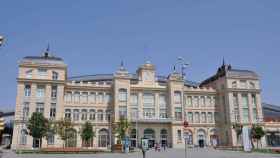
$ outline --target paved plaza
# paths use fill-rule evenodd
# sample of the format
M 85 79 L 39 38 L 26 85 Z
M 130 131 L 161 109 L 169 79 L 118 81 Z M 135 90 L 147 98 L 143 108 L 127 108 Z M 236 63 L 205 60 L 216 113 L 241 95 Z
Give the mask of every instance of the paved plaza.
M 1 157 L 4 158 L 142 158 L 142 153 L 138 152 L 131 153 L 127 154 L 113 153 L 88 154 L 25 154 L 17 155 L 9 151 L 5 151 L 3 156 Z M 188 152 L 187 157 L 190 158 L 276 158 L 280 158 L 280 153 L 279 155 L 275 154 L 249 153 L 240 152 L 208 149 L 188 149 Z M 169 149 L 166 151 L 156 152 L 152 150 L 148 151 L 146 157 L 147 158 L 184 158 L 184 149 Z

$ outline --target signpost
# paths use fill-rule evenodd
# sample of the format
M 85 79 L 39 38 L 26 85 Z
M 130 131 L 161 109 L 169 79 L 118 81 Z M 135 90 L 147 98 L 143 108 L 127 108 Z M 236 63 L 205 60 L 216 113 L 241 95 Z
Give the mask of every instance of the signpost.
M 188 135 L 186 134 L 187 135 L 184 134 L 185 148 L 185 158 L 187 158 L 187 143 Z M 184 121 L 183 125 L 184 127 L 185 130 L 189 125 L 187 121 Z M 184 133 L 185 133 L 185 132 L 184 131 Z

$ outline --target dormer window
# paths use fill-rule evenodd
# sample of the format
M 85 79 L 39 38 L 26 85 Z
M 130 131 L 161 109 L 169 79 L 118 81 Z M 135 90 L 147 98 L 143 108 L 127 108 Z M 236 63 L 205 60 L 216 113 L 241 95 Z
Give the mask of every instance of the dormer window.
M 32 78 L 32 70 L 28 70 L 27 72 L 26 70 L 26 78 Z
M 58 73 L 54 71 L 52 73 L 52 79 L 54 80 L 58 80 Z

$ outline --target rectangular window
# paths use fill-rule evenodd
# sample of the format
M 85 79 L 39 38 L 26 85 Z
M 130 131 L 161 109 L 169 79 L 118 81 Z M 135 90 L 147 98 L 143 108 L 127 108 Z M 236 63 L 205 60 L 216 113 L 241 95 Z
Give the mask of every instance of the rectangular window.
M 188 120 L 191 124 L 193 121 L 193 113 L 192 112 L 188 112 Z
M 240 83 L 240 88 L 247 88 L 247 84 L 245 80 L 241 80 Z
M 52 99 L 56 99 L 57 97 L 57 86 L 52 86 L 51 91 L 51 95 Z
M 79 103 L 80 101 L 80 92 L 74 92 L 74 103 Z
M 58 80 L 58 73 L 53 71 L 52 74 L 52 79 L 54 80 Z
M 23 107 L 23 119 L 26 120 L 28 119 L 29 113 L 29 102 L 24 102 Z
M 88 103 L 88 92 L 82 92 L 81 99 L 81 103 L 86 104 Z
M 64 99 L 67 103 L 71 103 L 72 101 L 72 92 L 66 92 L 65 97 L 64 95 Z
M 201 106 L 204 106 L 202 107 L 206 106 L 206 101 L 204 96 L 201 96 L 200 100 L 201 98 Z
M 65 119 L 71 120 L 71 109 L 65 109 Z
M 131 108 L 131 118 L 134 119 L 138 119 L 138 108 Z
M 211 96 L 207 96 L 206 99 L 206 105 L 208 106 L 212 106 L 211 101 Z
M 127 118 L 127 106 L 119 106 L 119 117 L 126 118 Z
M 82 109 L 81 114 L 81 120 L 85 121 L 86 119 L 87 121 L 87 110 L 86 109 Z
M 207 115 L 208 119 L 207 117 L 209 123 L 213 123 L 213 113 L 212 112 L 208 112 L 208 117 Z
M 103 98 L 104 100 L 103 96 L 104 96 L 103 92 L 99 92 L 97 98 L 97 103 L 101 103 L 99 104 L 103 103 Z
M 189 96 L 187 98 L 187 106 L 192 107 L 192 98 L 193 97 Z
M 179 92 L 175 92 L 174 95 L 174 103 L 177 104 L 181 104 L 181 93 Z
M 108 103 L 106 104 L 110 103 L 111 97 L 111 95 L 107 93 L 106 92 L 105 99 L 105 103 Z
M 233 100 L 234 112 L 235 122 L 239 122 L 240 121 L 239 106 L 238 100 L 238 96 L 235 92 L 233 95 Z
M 194 99 L 194 107 L 199 107 L 199 100 L 198 96 L 195 96 Z
M 73 120 L 75 121 L 79 121 L 79 109 L 74 109 L 73 112 Z
M 167 118 L 167 110 L 166 99 L 165 95 L 159 95 L 159 100 L 160 114 L 159 113 L 160 118 L 165 118 L 163 119 Z
M 120 89 L 119 92 L 119 97 L 118 97 L 120 102 L 126 102 L 127 100 L 127 90 L 125 89 Z
M 95 92 L 91 92 L 89 96 L 89 103 L 95 103 L 96 99 L 96 93 Z
M 182 108 L 180 107 L 175 107 L 175 119 L 178 121 L 182 120 Z
M 38 85 L 37 87 L 37 91 L 36 96 L 39 98 L 41 98 L 45 96 L 45 86 L 41 85 Z
M 131 94 L 130 97 L 130 105 L 133 106 L 138 106 L 138 95 L 136 94 Z
M 29 85 L 25 85 L 25 87 L 24 91 L 25 97 L 30 97 L 31 95 L 31 86 Z
M 246 94 L 242 94 L 242 100 L 243 114 L 243 121 L 244 123 L 248 123 L 249 121 L 249 113 L 248 100 L 248 96 Z
M 182 139 L 182 134 L 181 130 L 177 130 L 177 135 L 178 141 L 181 141 Z
M 253 111 L 252 109 L 253 113 L 253 121 L 255 122 L 259 121 L 257 115 L 257 109 L 256 96 L 255 94 L 252 94 L 252 107 Z
M 154 94 L 150 93 L 144 93 L 143 96 L 143 114 L 144 118 L 154 118 L 155 116 L 155 103 Z
M 36 103 L 36 112 L 43 113 L 44 113 L 44 103 Z
M 199 112 L 195 112 L 195 123 L 200 123 L 200 116 Z
M 97 117 L 98 121 L 103 121 L 103 110 L 98 110 Z
M 51 103 L 50 112 L 50 117 L 51 119 L 55 119 L 56 115 L 56 103 Z
M 91 109 L 89 113 L 89 120 L 95 120 L 95 110 L 93 109 Z
M 203 112 L 201 114 L 201 121 L 202 123 L 206 123 L 206 114 L 207 113 Z

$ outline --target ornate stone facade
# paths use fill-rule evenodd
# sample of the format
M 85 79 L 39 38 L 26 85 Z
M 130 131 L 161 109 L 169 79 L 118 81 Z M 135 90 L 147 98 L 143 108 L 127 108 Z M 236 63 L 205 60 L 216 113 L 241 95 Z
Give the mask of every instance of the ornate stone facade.
M 252 71 L 232 69 L 230 65 L 222 65 L 216 74 L 201 83 L 197 83 L 184 80 L 181 74 L 173 72 L 167 77 L 157 76 L 155 66 L 149 62 L 141 65 L 135 74 L 128 73 L 122 64 L 115 74 L 94 75 L 71 77 L 67 77 L 67 66 L 61 58 L 50 56 L 47 51 L 43 56 L 23 58 L 19 64 L 15 118 L 14 134 L 12 148 L 25 148 L 29 149 L 37 146 L 38 142 L 26 134 L 26 120 L 35 111 L 42 112 L 46 118 L 53 120 L 59 120 L 65 117 L 70 118 L 75 125 L 72 139 L 65 146 L 74 147 L 84 147 L 79 132 L 81 125 L 87 120 L 94 124 L 95 137 L 91 144 L 91 148 L 110 148 L 111 144 L 117 143 L 112 129 L 121 116 L 128 118 L 132 125 L 130 132 L 131 146 L 135 146 L 144 137 L 149 139 L 150 146 L 156 143 L 176 148 L 184 147 L 184 136 L 188 137 L 187 144 L 196 146 L 200 142 L 207 146 L 211 146 L 214 144 L 235 146 L 240 145 L 232 125 L 239 123 L 245 126 L 250 126 L 255 123 L 263 124 L 263 118 L 260 95 L 261 91 L 258 75 Z M 41 143 L 43 147 L 62 147 L 63 143 L 57 135 L 51 135 Z M 183 128 L 183 121 L 189 121 L 189 127 Z

